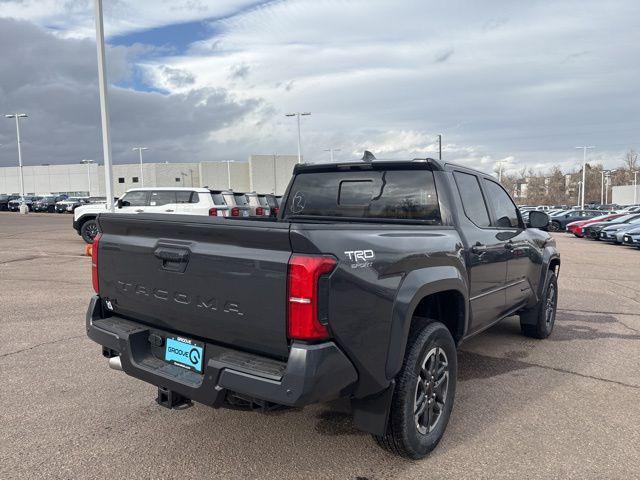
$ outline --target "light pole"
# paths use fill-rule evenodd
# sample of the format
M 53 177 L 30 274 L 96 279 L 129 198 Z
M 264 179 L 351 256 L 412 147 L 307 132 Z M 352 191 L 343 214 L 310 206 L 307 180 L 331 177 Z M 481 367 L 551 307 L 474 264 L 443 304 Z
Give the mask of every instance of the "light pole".
M 637 204 L 637 175 L 639 172 L 640 171 L 635 171 L 633 172 L 634 176 L 634 184 L 633 182 L 634 188 L 634 205 Z
M 28 213 L 28 208 L 25 203 L 24 177 L 23 174 L 23 166 L 21 150 L 20 123 L 19 118 L 27 118 L 27 115 L 23 113 L 6 114 L 4 118 L 15 118 L 16 127 L 17 145 L 18 154 L 19 172 L 20 187 L 21 199 L 21 203 L 19 208 L 20 213 L 24 214 Z
M 610 174 L 616 172 L 616 170 L 601 170 L 601 205 L 608 203 L 608 192 L 607 185 L 610 185 Z M 606 178 L 607 182 L 604 182 Z
M 139 155 L 140 169 L 140 176 L 141 186 L 144 187 L 143 166 L 143 157 L 142 152 L 148 150 L 149 148 L 147 147 L 137 146 L 132 148 L 132 151 L 138 151 Z
M 94 162 L 94 160 L 90 159 L 84 159 L 79 163 L 88 165 L 87 166 L 88 186 L 88 195 L 90 198 L 91 194 L 91 166 Z
M 297 117 L 297 129 L 298 139 L 297 137 L 298 145 L 298 163 L 301 163 L 302 154 L 301 143 L 301 131 L 300 116 L 309 116 L 312 114 L 309 112 L 295 112 L 291 113 L 285 114 L 286 117 Z
M 334 152 L 338 152 L 342 150 L 341 149 L 331 148 L 323 150 L 326 152 L 330 152 L 330 161 L 333 162 L 334 162 Z
M 441 160 L 442 160 L 442 134 L 438 134 L 437 136 L 438 140 L 438 153 L 439 151 L 438 159 Z
M 110 213 L 114 211 L 112 175 L 111 148 L 110 139 L 109 114 L 107 92 L 107 76 L 105 56 L 105 50 L 102 0 L 95 0 L 96 41 L 97 47 L 98 73 L 102 133 L 105 182 L 106 207 Z
M 578 201 L 580 201 L 582 189 L 583 182 L 582 181 L 578 181 Z
M 589 146 L 585 145 L 576 147 L 574 148 L 583 150 L 583 155 L 582 178 L 582 190 L 580 200 L 581 204 L 581 208 L 584 209 L 585 200 L 586 172 L 586 155 L 587 149 L 592 149 L 596 146 Z
M 228 160 L 226 161 L 227 167 L 227 175 L 228 185 L 228 189 L 231 190 L 231 174 L 230 163 L 231 163 L 235 162 L 232 160 Z

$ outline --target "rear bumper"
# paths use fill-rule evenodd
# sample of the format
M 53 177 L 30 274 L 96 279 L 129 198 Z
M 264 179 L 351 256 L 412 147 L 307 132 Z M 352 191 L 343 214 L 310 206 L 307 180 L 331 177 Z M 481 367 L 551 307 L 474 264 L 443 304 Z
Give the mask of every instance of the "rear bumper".
M 353 365 L 337 346 L 332 342 L 311 345 L 293 342 L 288 360 L 283 362 L 208 343 L 205 346 L 203 374 L 197 373 L 163 361 L 164 346 L 157 343 L 158 337 L 162 339 L 177 332 L 166 332 L 116 316 L 105 316 L 100 298 L 95 296 L 91 299 L 86 320 L 87 334 L 91 339 L 119 356 L 123 371 L 131 376 L 152 384 L 168 389 L 197 402 L 216 407 L 222 407 L 228 391 L 282 405 L 301 406 L 349 395 L 357 381 L 357 374 Z

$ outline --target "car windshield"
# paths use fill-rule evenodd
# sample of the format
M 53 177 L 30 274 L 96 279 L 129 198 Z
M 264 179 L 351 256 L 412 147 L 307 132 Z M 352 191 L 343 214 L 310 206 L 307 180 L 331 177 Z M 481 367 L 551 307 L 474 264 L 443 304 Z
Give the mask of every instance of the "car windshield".
M 265 196 L 263 195 L 259 196 L 258 195 L 258 200 L 261 206 L 265 207 L 269 207 L 269 205 Z

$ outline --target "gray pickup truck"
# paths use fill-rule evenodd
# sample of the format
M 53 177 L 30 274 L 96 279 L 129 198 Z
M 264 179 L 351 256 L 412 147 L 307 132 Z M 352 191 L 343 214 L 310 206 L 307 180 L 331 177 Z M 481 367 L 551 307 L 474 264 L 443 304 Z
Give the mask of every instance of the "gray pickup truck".
M 406 458 L 422 458 L 436 446 L 445 431 L 454 403 L 457 372 L 456 348 L 465 340 L 510 315 L 519 314 L 523 335 L 545 339 L 554 327 L 560 259 L 552 237 L 539 229 L 548 225 L 547 214 L 532 211 L 527 227 L 511 197 L 492 177 L 467 168 L 426 159 L 410 161 L 380 161 L 296 166 L 277 218 L 252 220 L 215 217 L 99 214 L 100 234 L 93 245 L 92 274 L 96 295 L 91 299 L 86 324 L 89 337 L 99 344 L 112 367 L 158 387 L 158 404 L 171 408 L 195 401 L 211 406 L 268 410 L 284 406 L 301 406 L 343 397 L 350 400 L 355 426 L 372 433 L 381 446 Z

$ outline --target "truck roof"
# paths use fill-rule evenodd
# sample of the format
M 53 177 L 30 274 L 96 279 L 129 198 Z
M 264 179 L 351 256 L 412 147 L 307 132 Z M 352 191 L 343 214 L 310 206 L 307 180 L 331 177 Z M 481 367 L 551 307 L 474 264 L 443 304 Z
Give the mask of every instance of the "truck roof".
M 136 191 L 190 191 L 188 192 L 194 191 L 200 193 L 209 193 L 210 191 L 209 189 L 201 187 L 134 187 L 136 188 L 131 188 L 127 190 L 127 192 Z
M 442 165 L 436 160 L 429 158 L 418 158 L 410 160 L 384 160 L 341 162 L 331 163 L 297 164 L 294 168 L 294 173 L 330 171 L 349 170 L 376 170 L 395 169 L 399 168 L 404 169 L 412 169 L 443 170 Z

